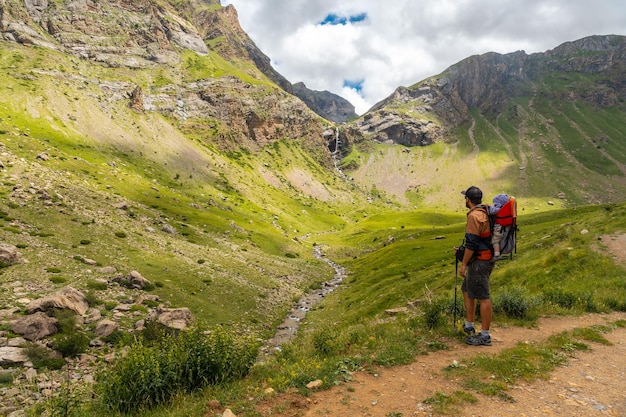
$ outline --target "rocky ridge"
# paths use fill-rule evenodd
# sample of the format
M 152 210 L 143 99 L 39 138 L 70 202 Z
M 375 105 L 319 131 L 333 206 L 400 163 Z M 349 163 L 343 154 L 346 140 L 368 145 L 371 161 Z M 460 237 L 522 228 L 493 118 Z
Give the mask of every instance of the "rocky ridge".
M 526 54 L 523 50 L 507 54 L 489 53 L 469 57 L 450 67 L 441 74 L 427 79 L 409 87 L 399 87 L 389 96 L 372 107 L 368 113 L 354 122 L 355 131 L 361 132 L 351 139 L 352 142 L 367 139 L 392 142 L 409 146 L 426 145 L 449 138 L 452 130 L 470 119 L 469 109 L 479 109 L 482 114 L 496 116 L 505 111 L 509 103 L 516 97 L 532 94 L 549 74 L 558 73 L 564 81 L 571 80 L 568 90 L 554 89 L 549 92 L 554 98 L 575 101 L 580 100 L 599 107 L 615 107 L 626 97 L 626 79 L 624 70 L 626 66 L 626 37 L 607 34 L 607 36 L 592 36 L 564 44 L 544 53 Z M 595 74 L 599 79 L 593 84 L 576 84 L 576 74 Z M 431 127 L 430 123 L 436 123 L 436 128 Z
M 218 1 L 188 1 L 180 11 L 168 2 L 144 0 L 137 1 L 101 2 L 81 0 L 64 5 L 56 2 L 28 0 L 24 2 L 7 0 L 0 3 L 0 37 L 7 41 L 55 50 L 110 67 L 140 70 L 161 68 L 171 74 L 164 85 L 149 88 L 130 82 L 114 80 L 83 80 L 99 83 L 113 101 L 128 100 L 131 107 L 138 112 L 157 112 L 181 120 L 184 131 L 200 133 L 208 127 L 222 133 L 214 136 L 219 147 L 231 150 L 240 146 L 257 151 L 268 142 L 283 138 L 300 138 L 311 148 L 324 148 L 321 132 L 325 129 L 322 120 L 291 93 L 291 84 L 271 67 L 269 58 L 260 51 L 239 25 L 236 11 L 232 5 L 221 7 Z M 179 68 L 185 65 L 185 50 L 202 57 L 217 53 L 233 63 L 242 63 L 243 72 L 254 81 L 246 82 L 226 74 L 222 76 L 189 80 Z M 73 73 L 55 72 L 59 78 L 76 77 Z M 330 160 L 328 153 L 322 160 Z

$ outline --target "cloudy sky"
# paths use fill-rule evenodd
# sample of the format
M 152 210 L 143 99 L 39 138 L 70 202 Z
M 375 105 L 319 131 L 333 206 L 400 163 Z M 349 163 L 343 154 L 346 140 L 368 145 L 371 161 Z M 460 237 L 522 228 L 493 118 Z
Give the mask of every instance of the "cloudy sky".
M 238 12 L 241 26 L 265 54 L 269 56 L 275 69 L 293 83 L 303 81 L 309 89 L 332 92 L 350 100 L 359 115 L 390 94 L 399 86 L 408 86 L 441 72 L 451 65 L 469 56 L 489 52 L 507 53 L 522 50 L 529 54 L 549 50 L 563 43 L 591 35 L 626 34 L 626 1 L 621 0 L 311 0 L 221 0 L 222 5 L 233 4 Z

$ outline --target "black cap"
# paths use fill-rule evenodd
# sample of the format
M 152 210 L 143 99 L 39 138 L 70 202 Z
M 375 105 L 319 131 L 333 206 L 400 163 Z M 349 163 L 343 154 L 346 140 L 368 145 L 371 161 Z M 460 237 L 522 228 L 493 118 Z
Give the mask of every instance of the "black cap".
M 482 192 L 478 187 L 474 186 L 470 186 L 467 190 L 460 192 L 464 195 L 472 202 L 476 204 L 478 204 L 482 202 Z

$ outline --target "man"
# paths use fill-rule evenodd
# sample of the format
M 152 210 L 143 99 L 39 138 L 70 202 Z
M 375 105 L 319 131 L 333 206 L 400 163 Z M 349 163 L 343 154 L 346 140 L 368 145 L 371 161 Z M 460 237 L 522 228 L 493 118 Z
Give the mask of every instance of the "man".
M 491 233 L 488 215 L 482 203 L 482 191 L 474 185 L 461 193 L 465 196 L 466 206 L 468 210 L 465 237 L 465 251 L 459 271 L 460 275 L 464 278 L 461 289 L 463 293 L 466 316 L 466 321 L 463 327 L 464 332 L 468 335 L 465 342 L 470 345 L 483 346 L 491 346 L 491 338 L 489 332 L 492 315 L 492 304 L 490 298 L 489 278 L 495 264 L 490 261 L 493 255 L 490 246 Z M 479 301 L 481 321 L 481 331 L 477 335 L 474 326 L 475 311 L 477 301 Z

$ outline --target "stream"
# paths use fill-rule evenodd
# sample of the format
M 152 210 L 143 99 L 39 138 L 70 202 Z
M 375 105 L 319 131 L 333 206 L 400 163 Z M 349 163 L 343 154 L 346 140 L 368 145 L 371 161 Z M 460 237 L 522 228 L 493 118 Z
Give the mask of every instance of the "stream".
M 282 345 L 291 341 L 295 338 L 301 321 L 305 318 L 306 314 L 327 295 L 336 289 L 347 275 L 345 268 L 326 258 L 323 253 L 320 246 L 314 246 L 313 253 L 315 257 L 324 261 L 330 265 L 335 271 L 332 279 L 323 283 L 320 288 L 311 291 L 307 293 L 294 305 L 289 313 L 283 321 L 277 328 L 275 335 L 269 339 L 261 350 L 261 357 L 267 356 L 275 352 L 280 351 Z

